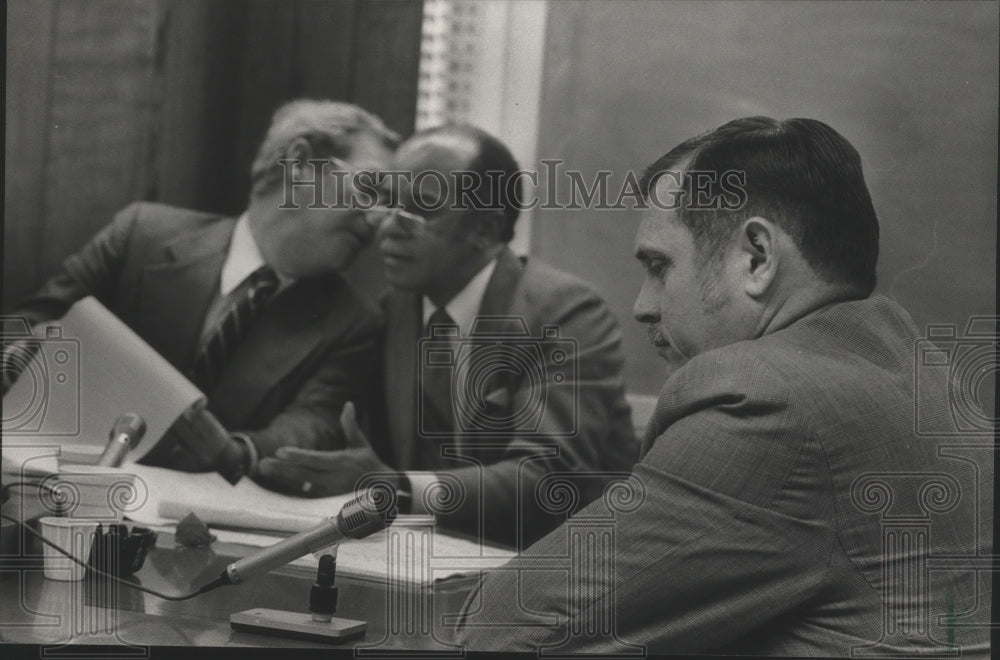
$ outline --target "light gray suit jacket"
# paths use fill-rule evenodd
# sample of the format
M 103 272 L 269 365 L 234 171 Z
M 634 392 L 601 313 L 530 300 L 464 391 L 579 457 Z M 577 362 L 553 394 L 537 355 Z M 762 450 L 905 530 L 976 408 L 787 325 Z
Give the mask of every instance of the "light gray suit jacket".
M 988 435 L 927 436 L 920 429 L 943 430 L 948 417 L 948 367 L 926 366 L 918 357 L 915 326 L 905 311 L 884 296 L 829 305 L 772 334 L 701 354 L 676 371 L 663 387 L 634 475 L 636 496 L 626 504 L 597 501 L 484 582 L 468 602 L 458 637 L 472 649 L 531 650 L 549 646 L 564 652 L 616 652 L 644 647 L 652 653 L 722 652 L 796 656 L 944 652 L 957 645 L 967 655 L 986 655 L 988 637 L 993 456 Z M 587 535 L 608 541 L 587 546 L 572 542 Z

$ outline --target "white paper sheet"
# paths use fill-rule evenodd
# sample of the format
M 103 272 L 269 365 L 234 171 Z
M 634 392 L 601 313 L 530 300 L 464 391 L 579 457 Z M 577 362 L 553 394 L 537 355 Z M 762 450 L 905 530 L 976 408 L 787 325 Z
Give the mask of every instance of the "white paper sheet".
M 262 531 L 293 533 L 312 527 L 322 519 L 336 514 L 351 495 L 344 495 L 325 498 L 301 498 L 284 495 L 264 489 L 248 478 L 241 479 L 236 485 L 231 485 L 217 473 L 189 473 L 135 464 L 127 468 L 136 475 L 144 500 L 138 508 L 127 512 L 128 517 L 142 524 L 159 525 L 175 522 L 192 511 L 206 524 Z
M 38 326 L 33 330 L 41 348 L 3 400 L 3 425 L 4 455 L 9 445 L 55 445 L 74 447 L 74 451 L 104 447 L 110 430 L 120 413 L 136 412 L 145 419 L 147 430 L 139 446 L 130 452 L 127 462 L 138 460 L 155 445 L 180 414 L 205 396 L 151 347 L 95 299 L 89 297 L 77 302 L 60 321 Z

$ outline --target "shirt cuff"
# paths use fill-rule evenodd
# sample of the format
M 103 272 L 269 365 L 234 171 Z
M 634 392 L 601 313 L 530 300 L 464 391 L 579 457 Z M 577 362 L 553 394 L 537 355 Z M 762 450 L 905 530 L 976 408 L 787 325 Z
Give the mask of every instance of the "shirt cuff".
M 409 480 L 411 488 L 411 495 L 412 499 L 410 513 L 425 515 L 430 514 L 425 505 L 425 499 L 424 495 L 427 490 L 439 482 L 438 476 L 432 472 L 410 472 L 408 471 L 404 473 Z

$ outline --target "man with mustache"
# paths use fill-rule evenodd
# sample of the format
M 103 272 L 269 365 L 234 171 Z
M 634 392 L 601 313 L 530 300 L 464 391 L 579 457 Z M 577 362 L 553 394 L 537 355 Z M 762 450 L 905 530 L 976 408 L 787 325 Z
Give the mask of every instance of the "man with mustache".
M 258 460 L 287 445 L 319 449 L 345 446 L 338 418 L 345 401 L 368 400 L 373 383 L 368 366 L 375 358 L 381 314 L 340 276 L 374 234 L 365 214 L 327 193 L 325 200 L 314 197 L 323 188 L 301 184 L 344 170 L 350 172 L 384 168 L 398 139 L 379 119 L 356 106 L 330 101 L 297 100 L 279 108 L 251 166 L 252 189 L 247 210 L 238 219 L 151 203 L 132 203 L 65 264 L 36 294 L 13 311 L 33 324 L 61 317 L 76 300 L 93 295 L 207 394 L 207 408 L 222 423 L 218 433 L 200 437 L 176 426 L 143 460 L 148 463 L 188 471 L 217 470 L 232 481 L 255 470 Z M 336 194 L 352 197 L 361 191 L 344 189 Z
M 370 447 L 348 411 L 343 422 L 354 444 L 347 451 L 325 452 L 285 449 L 261 463 L 260 478 L 267 485 L 295 493 L 334 494 L 351 490 L 368 475 L 399 473 L 398 491 L 411 493 L 412 512 L 433 510 L 440 524 L 495 541 L 523 547 L 556 525 L 566 514 L 545 506 L 546 488 L 560 488 L 553 479 L 577 480 L 585 500 L 598 496 L 609 480 L 631 468 L 636 449 L 629 408 L 624 399 L 620 329 L 603 300 L 582 281 L 532 258 L 517 258 L 508 247 L 519 212 L 518 167 L 505 144 L 472 126 L 450 126 L 419 132 L 399 147 L 384 181 L 391 208 L 384 214 L 377 238 L 392 291 L 384 300 L 387 328 L 383 351 L 383 414 L 375 413 Z M 454 502 L 435 508 L 429 497 L 450 492 Z
M 635 240 L 635 254 L 646 272 L 633 310 L 661 356 L 675 368 L 662 389 L 633 474 L 636 497 L 627 507 L 598 499 L 503 568 L 490 572 L 467 602 L 457 636 L 468 649 L 608 654 L 713 652 L 789 656 L 916 655 L 931 653 L 988 653 L 990 569 L 974 559 L 990 555 L 993 459 L 989 435 L 921 437 L 916 430 L 929 418 L 938 426 L 948 421 L 949 384 L 943 370 L 921 373 L 915 383 L 917 328 L 901 306 L 874 293 L 879 229 L 857 151 L 838 133 L 818 120 L 754 117 L 737 120 L 682 143 L 649 167 L 641 185 L 648 203 Z M 608 545 L 574 543 L 598 524 L 606 525 Z M 727 174 L 741 181 L 734 205 L 723 182 Z M 948 557 L 935 571 L 928 562 Z

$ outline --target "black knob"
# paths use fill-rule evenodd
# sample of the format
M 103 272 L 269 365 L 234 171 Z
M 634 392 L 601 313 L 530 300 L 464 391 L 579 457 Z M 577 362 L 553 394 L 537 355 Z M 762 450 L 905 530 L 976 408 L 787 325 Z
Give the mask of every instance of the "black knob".
M 320 557 L 316 583 L 312 586 L 310 594 L 310 613 L 324 617 L 329 617 L 336 612 L 338 596 L 338 588 L 334 586 L 335 578 L 335 558 L 329 554 L 325 554 Z

